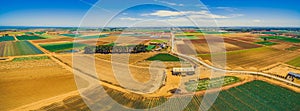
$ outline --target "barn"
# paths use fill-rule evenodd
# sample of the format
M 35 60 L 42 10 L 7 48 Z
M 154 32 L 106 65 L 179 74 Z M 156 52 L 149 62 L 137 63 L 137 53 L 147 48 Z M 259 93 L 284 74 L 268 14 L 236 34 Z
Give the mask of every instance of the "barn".
M 172 71 L 172 75 L 180 75 L 184 74 L 191 75 L 195 74 L 195 69 L 193 67 L 190 67 L 186 68 L 173 68 Z
M 287 76 L 284 78 L 289 80 L 292 81 L 296 80 L 295 79 L 295 78 L 299 80 L 300 80 L 300 74 L 295 73 L 291 72 L 289 72 Z

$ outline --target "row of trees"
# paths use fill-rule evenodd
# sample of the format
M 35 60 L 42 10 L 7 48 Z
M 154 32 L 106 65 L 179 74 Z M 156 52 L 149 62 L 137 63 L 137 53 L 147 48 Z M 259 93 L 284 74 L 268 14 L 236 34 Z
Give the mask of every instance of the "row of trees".
M 100 53 L 104 54 L 115 53 L 135 53 L 146 52 L 147 45 L 139 44 L 140 45 L 124 46 L 117 46 L 105 45 L 101 45 L 94 47 L 89 47 L 91 46 L 85 47 L 84 52 L 85 54 Z

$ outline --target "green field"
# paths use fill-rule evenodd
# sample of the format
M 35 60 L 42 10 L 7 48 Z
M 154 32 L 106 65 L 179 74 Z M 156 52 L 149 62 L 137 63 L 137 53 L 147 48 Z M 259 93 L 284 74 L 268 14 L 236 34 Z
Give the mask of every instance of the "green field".
M 298 46 L 293 46 L 288 48 L 284 49 L 286 50 L 293 51 L 300 49 L 300 47 Z
M 243 84 L 243 85 L 231 88 L 228 90 L 221 91 L 215 101 L 208 100 L 204 100 L 203 95 L 194 95 L 191 97 L 191 101 L 186 104 L 188 104 L 184 109 L 184 111 L 198 111 L 202 101 L 208 102 L 212 102 L 212 105 L 208 111 L 299 111 L 300 107 L 300 94 L 284 88 L 261 81 L 256 80 L 248 83 Z M 184 104 L 182 100 L 188 96 L 177 96 L 170 98 L 160 97 L 156 97 L 152 98 L 130 93 L 125 93 L 121 92 L 105 87 L 104 86 L 105 91 L 109 96 L 102 95 L 98 95 L 98 103 L 94 104 L 94 106 L 106 106 L 107 110 L 121 110 L 113 106 L 116 106 L 120 104 L 130 108 L 141 109 L 147 110 L 149 108 L 153 108 L 162 104 L 169 100 L 174 101 L 169 105 L 164 108 L 171 110 L 180 104 Z M 72 104 L 84 104 L 83 100 L 77 100 Z M 110 97 L 116 101 L 114 102 L 106 102 L 101 100 L 109 100 Z M 211 94 L 207 92 L 207 96 L 210 96 Z M 88 110 L 87 106 L 81 109 L 86 109 Z M 63 110 L 68 110 L 67 108 Z
M 36 60 L 40 60 L 49 59 L 49 57 L 47 56 L 34 56 L 32 57 L 25 57 L 15 58 L 11 61 L 16 62 L 27 61 Z
M 45 39 L 45 38 L 38 36 L 33 36 L 35 35 L 31 36 L 27 35 L 23 35 L 21 36 L 17 36 L 17 39 L 20 40 L 32 40 Z
M 205 89 L 212 88 L 216 88 L 216 87 L 229 85 L 237 82 L 241 80 L 240 79 L 236 77 L 232 76 L 226 76 L 223 78 L 218 78 L 208 79 L 210 78 L 203 79 L 196 81 L 190 81 L 185 83 L 186 87 L 186 90 L 191 92 L 196 91 L 207 90 Z
M 82 48 L 88 45 L 83 44 L 68 42 L 64 43 L 60 43 L 48 44 L 40 44 L 41 47 L 45 48 L 45 49 L 50 51 L 53 52 L 61 52 L 73 49 L 74 48 Z
M 300 56 L 292 60 L 287 62 L 287 64 L 298 67 L 300 67 Z
M 174 37 L 178 38 L 183 39 L 199 39 L 197 36 L 193 35 L 177 35 Z
M 7 41 L 14 41 L 15 40 L 13 36 L 2 36 L 4 37 L 0 37 L 0 42 Z
M 276 45 L 277 43 L 266 41 L 259 41 L 261 42 L 256 42 L 254 43 L 259 44 L 269 46 Z
M 79 34 L 60 34 L 60 35 L 68 37 L 72 37 L 73 38 L 82 36 Z
M 29 55 L 40 54 L 44 53 L 41 51 L 29 42 L 27 41 L 20 41 L 14 42 L 10 41 L 8 42 L 1 42 L 0 45 L 0 57 L 11 56 Z
M 264 36 L 260 37 L 263 39 L 265 39 L 265 38 L 270 40 L 274 39 L 283 41 L 288 42 L 296 43 L 300 43 L 300 39 L 296 38 L 291 38 L 283 36 Z
M 150 42 L 163 43 L 167 41 L 165 40 L 160 40 L 154 39 L 156 40 L 151 40 Z
M 150 51 L 156 47 L 155 45 L 148 45 L 146 49 L 148 51 Z
M 147 59 L 147 60 L 154 61 L 158 60 L 161 61 L 180 61 L 180 59 L 179 58 L 169 54 L 165 53 L 160 53 L 162 54 L 158 54 L 154 56 Z

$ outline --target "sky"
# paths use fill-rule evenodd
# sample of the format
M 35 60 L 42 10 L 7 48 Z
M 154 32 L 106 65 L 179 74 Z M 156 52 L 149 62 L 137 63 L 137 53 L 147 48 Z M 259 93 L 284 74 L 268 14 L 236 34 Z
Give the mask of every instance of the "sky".
M 99 0 L 101 1 L 95 0 L 0 0 L 0 26 L 73 26 L 77 27 L 81 26 L 88 27 L 117 26 L 249 26 L 272 27 L 300 27 L 300 13 L 299 0 L 201 0 L 201 2 L 198 0 Z

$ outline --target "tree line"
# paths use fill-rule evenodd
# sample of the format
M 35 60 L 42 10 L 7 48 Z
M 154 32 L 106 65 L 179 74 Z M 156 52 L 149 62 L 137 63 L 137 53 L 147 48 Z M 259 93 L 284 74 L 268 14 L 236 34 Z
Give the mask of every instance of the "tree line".
M 118 53 L 137 53 L 146 52 L 147 50 L 147 45 L 140 44 L 138 45 L 134 45 L 124 46 L 120 46 L 104 45 L 100 45 L 95 47 L 93 46 L 88 46 L 84 48 L 84 53 L 87 54 L 99 53 L 103 54 Z

